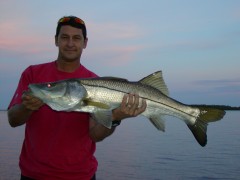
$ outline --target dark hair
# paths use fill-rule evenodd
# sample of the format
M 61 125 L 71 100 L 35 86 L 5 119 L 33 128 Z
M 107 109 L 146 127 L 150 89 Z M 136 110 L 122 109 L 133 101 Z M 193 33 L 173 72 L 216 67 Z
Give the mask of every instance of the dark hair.
M 65 25 L 69 25 L 76 28 L 81 29 L 82 29 L 82 31 L 84 39 L 88 38 L 87 37 L 87 32 L 85 24 L 83 20 L 75 16 L 65 16 L 61 18 L 60 18 L 58 22 L 57 28 L 56 29 L 56 33 L 55 37 L 58 37 L 61 27 Z

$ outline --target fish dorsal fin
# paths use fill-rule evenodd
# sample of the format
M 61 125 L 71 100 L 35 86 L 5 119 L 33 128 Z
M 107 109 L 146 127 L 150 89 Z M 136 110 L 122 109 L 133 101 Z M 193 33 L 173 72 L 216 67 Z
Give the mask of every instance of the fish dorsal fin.
M 146 77 L 145 77 L 138 82 L 142 82 L 140 83 L 145 84 L 153 87 L 159 90 L 164 94 L 168 96 L 169 96 L 169 92 L 167 87 L 165 83 L 162 75 L 162 71 L 158 71 L 154 73 L 149 75 Z

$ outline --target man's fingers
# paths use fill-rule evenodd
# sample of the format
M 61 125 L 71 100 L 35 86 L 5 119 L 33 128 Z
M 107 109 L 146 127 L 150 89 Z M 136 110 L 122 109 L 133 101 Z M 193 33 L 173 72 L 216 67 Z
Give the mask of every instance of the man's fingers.
M 125 94 L 124 96 L 121 104 L 120 107 L 113 110 L 113 115 L 114 119 L 120 120 L 131 117 L 135 117 L 137 116 L 146 110 L 147 105 L 146 100 L 139 97 L 139 95 L 135 94 Z
M 141 106 L 140 107 L 138 106 L 136 107 L 133 115 L 136 116 L 140 114 L 145 111 L 147 106 L 146 101 L 145 99 L 141 99 Z
M 25 107 L 26 108 L 30 110 L 38 110 L 43 104 L 43 102 L 39 99 L 35 97 L 30 95 L 28 92 L 29 91 L 25 91 L 22 96 L 22 103 Z
M 122 106 L 123 104 L 122 108 L 123 106 L 123 111 L 128 114 L 128 115 L 133 117 L 138 115 L 144 111 L 145 111 L 146 107 L 146 101 L 140 98 L 138 94 L 129 94 L 126 96 L 124 96 L 124 102 L 126 102 L 125 108 L 123 103 Z M 141 105 L 139 108 L 140 102 L 141 99 Z
M 121 109 L 124 110 L 126 108 L 128 100 L 128 96 L 129 95 L 125 94 L 122 101 L 121 105 Z

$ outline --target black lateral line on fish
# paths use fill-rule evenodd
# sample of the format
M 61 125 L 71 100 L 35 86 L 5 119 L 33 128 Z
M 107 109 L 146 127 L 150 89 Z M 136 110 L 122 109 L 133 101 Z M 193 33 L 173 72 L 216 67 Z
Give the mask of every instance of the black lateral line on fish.
M 140 96 L 142 98 L 147 100 L 152 101 L 156 103 L 158 103 L 164 105 L 168 107 L 176 110 L 188 115 L 192 117 L 197 118 L 197 117 L 187 113 L 181 110 L 180 110 L 168 105 L 154 100 Z M 85 86 L 95 87 L 107 89 L 120 92 L 122 93 L 129 94 L 129 93 L 124 91 L 118 90 L 104 86 L 100 85 L 96 86 L 88 84 L 85 84 Z M 80 82 L 83 84 L 85 83 Z M 152 88 L 156 89 L 153 87 L 152 87 Z

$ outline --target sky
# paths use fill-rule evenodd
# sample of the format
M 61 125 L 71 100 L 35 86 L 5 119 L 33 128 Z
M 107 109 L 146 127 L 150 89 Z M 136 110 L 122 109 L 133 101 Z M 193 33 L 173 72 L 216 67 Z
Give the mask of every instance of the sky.
M 186 104 L 208 104 L 240 106 L 240 0 L 126 0 L 116 1 L 110 0 L 92 1 L 74 0 L 64 1 L 54 0 L 48 1 L 26 0 L 0 0 L 0 109 L 6 109 L 17 87 L 22 71 L 30 65 L 43 63 L 56 60 L 58 50 L 54 43 L 55 31 L 58 19 L 66 15 L 74 15 L 83 19 L 86 23 L 88 34 L 88 47 L 84 50 L 81 60 L 82 64 L 100 76 L 113 76 L 125 78 L 131 81 L 137 81 L 153 72 L 161 70 L 170 93 L 170 97 Z

